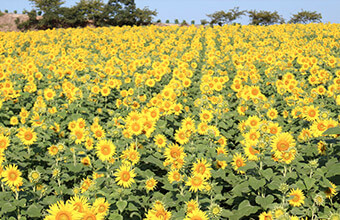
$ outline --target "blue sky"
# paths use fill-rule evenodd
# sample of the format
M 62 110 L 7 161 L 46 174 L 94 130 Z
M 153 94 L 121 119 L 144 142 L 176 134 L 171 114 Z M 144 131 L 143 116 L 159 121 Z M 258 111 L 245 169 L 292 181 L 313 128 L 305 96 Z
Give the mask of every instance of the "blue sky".
M 173 23 L 174 19 L 179 19 L 179 21 L 185 20 L 189 23 L 191 20 L 195 20 L 199 24 L 201 19 L 205 19 L 209 20 L 206 14 L 210 14 L 217 11 L 222 10 L 226 11 L 237 6 L 242 10 L 263 10 L 276 11 L 288 21 L 291 15 L 298 12 L 302 9 L 312 11 L 316 11 L 322 14 L 323 17 L 322 22 L 340 23 L 340 15 L 339 11 L 340 7 L 340 0 L 170 0 L 135 0 L 137 7 L 143 8 L 147 6 L 151 9 L 155 10 L 159 13 L 154 20 L 161 19 L 164 23 L 167 18 Z M 29 0 L 0 0 L 0 10 L 4 11 L 6 9 L 12 12 L 16 9 L 20 14 L 24 9 L 29 10 L 33 7 Z M 76 4 L 80 0 L 64 0 L 65 2 L 64 6 L 71 6 Z M 244 16 L 243 18 L 237 21 L 243 24 L 247 24 L 249 20 L 247 16 Z

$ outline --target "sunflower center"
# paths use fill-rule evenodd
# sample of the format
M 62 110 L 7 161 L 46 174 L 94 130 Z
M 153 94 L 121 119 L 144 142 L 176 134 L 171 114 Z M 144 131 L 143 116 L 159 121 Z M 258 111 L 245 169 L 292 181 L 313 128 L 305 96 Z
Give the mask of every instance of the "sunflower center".
M 79 212 L 83 212 L 83 207 L 81 203 L 79 202 L 77 203 L 75 203 L 74 206 L 74 210 L 75 210 Z
M 103 145 L 101 148 L 101 150 L 102 154 L 107 155 L 109 155 L 111 151 L 110 147 L 107 145 Z
M 277 149 L 280 151 L 286 151 L 289 147 L 289 143 L 285 142 L 287 141 L 281 140 L 283 141 L 279 141 L 277 145 Z
M 199 216 L 195 216 L 191 217 L 191 220 L 201 220 L 203 219 Z
M 254 155 L 258 153 L 260 152 L 256 150 L 251 146 L 250 145 L 249 150 L 250 154 Z
M 203 114 L 203 118 L 206 120 L 210 119 L 209 118 L 209 115 L 207 114 Z
M 311 117 L 315 117 L 316 115 L 316 111 L 314 110 L 310 110 L 308 113 L 309 116 Z
M 139 131 L 140 129 L 140 125 L 138 123 L 134 123 L 132 126 L 132 130 L 135 132 Z
M 106 209 L 105 205 L 101 204 L 98 209 L 98 212 L 101 213 L 105 212 L 106 210 Z
M 239 159 L 237 160 L 236 161 L 236 166 L 239 167 L 243 166 L 243 161 Z
M 93 214 L 87 214 L 86 217 L 85 215 L 83 219 L 86 220 L 96 220 L 96 216 Z
M 96 135 L 97 137 L 101 137 L 102 133 L 99 129 L 97 132 L 96 130 Z
M 130 178 L 130 173 L 127 171 L 123 171 L 121 175 L 121 177 L 122 181 L 127 182 Z
M 293 199 L 291 200 L 294 202 L 298 202 L 300 199 L 299 195 L 294 195 Z
M 178 150 L 175 149 L 171 151 L 171 157 L 176 158 L 180 155 L 179 154 Z
M 80 131 L 77 131 L 75 134 L 77 138 L 78 139 L 82 139 L 83 135 L 84 134 Z
M 71 214 L 67 212 L 61 211 L 63 212 L 60 212 L 57 214 L 55 219 L 58 220 L 71 220 L 72 218 Z
M 6 141 L 4 140 L 0 140 L 0 148 L 5 148 L 6 145 Z
M 201 174 L 205 174 L 204 173 L 206 169 L 204 165 L 202 164 L 200 164 L 197 168 L 197 172 Z
M 33 134 L 29 131 L 25 132 L 24 136 L 25 140 L 29 140 L 28 141 L 32 139 L 33 138 Z
M 8 178 L 10 181 L 15 181 L 17 178 L 17 173 L 13 171 L 9 173 Z
M 185 139 L 186 137 L 186 135 L 182 132 L 180 133 L 179 134 L 179 138 L 181 139 Z
M 199 177 L 193 177 L 192 181 L 192 185 L 196 186 L 200 186 L 202 183 L 202 179 Z
M 179 181 L 180 179 L 180 174 L 179 173 L 175 173 L 173 174 L 173 178 L 175 181 Z

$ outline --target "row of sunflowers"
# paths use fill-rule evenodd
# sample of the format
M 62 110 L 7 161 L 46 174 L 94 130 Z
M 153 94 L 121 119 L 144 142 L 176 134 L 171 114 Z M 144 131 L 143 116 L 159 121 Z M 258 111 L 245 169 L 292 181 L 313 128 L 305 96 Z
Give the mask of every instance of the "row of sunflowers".
M 251 26 L 229 25 L 221 27 L 155 27 L 124 27 L 92 28 L 0 33 L 0 219 L 44 219 L 48 220 L 95 219 L 183 219 L 187 220 L 226 219 L 340 219 L 340 200 L 338 194 L 340 183 L 340 154 L 338 129 L 340 118 L 340 24 Z

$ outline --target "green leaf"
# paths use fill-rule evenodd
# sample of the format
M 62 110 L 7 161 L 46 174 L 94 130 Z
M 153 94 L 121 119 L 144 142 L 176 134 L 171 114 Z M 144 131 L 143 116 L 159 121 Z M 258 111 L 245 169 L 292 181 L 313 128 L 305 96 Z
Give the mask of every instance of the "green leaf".
M 12 211 L 16 210 L 16 206 L 15 206 L 8 202 L 7 202 L 3 204 L 2 207 L 2 211 L 6 213 L 8 212 L 12 212 Z
M 260 196 L 257 196 L 256 199 L 255 198 L 257 204 L 261 205 L 262 208 L 266 210 L 270 204 L 272 204 L 274 200 L 274 197 L 271 195 L 270 195 L 266 197 L 265 198 Z
M 127 205 L 127 202 L 125 201 L 118 201 L 116 204 L 120 212 L 123 212 Z
M 110 215 L 109 218 L 109 219 L 116 220 L 123 220 L 123 216 L 120 215 L 116 213 L 114 213 Z
M 326 175 L 327 178 L 332 177 L 338 175 L 340 175 L 340 163 L 338 163 L 331 166 L 328 166 L 328 171 Z
M 317 180 L 307 177 L 305 177 L 304 180 L 305 186 L 306 184 L 306 189 L 309 190 L 312 188 L 316 181 Z
M 272 169 L 270 168 L 265 169 L 267 170 L 262 170 L 261 169 L 260 174 L 264 176 L 266 180 L 267 178 L 268 182 L 273 176 L 274 174 Z
M 28 216 L 33 218 L 34 217 L 41 217 L 41 214 L 42 206 L 34 204 L 32 204 L 32 206 L 31 204 L 27 210 L 27 214 Z
M 250 191 L 249 187 L 248 186 L 248 182 L 243 182 L 243 183 L 236 185 L 232 190 L 233 193 L 237 196 L 242 196 L 242 193 L 246 193 Z
M 337 135 L 335 134 L 339 135 L 340 133 L 340 127 L 338 126 L 336 127 L 329 128 L 322 134 L 325 135 Z
M 258 190 L 259 188 L 264 186 L 266 183 L 267 182 L 263 179 L 258 180 L 254 177 L 250 177 L 249 180 L 249 184 L 254 190 Z

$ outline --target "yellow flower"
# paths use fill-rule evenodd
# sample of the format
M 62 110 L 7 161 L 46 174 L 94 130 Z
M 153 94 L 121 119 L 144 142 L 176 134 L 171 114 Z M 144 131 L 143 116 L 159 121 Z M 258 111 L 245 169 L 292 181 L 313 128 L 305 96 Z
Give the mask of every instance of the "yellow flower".
M 246 158 L 243 157 L 240 153 L 236 153 L 233 157 L 233 161 L 232 164 L 234 168 L 234 170 L 238 172 L 239 173 L 243 174 L 244 172 L 245 171 L 240 171 L 238 170 L 239 168 L 244 166 L 246 165 L 245 160 L 246 162 Z
M 207 220 L 209 219 L 206 213 L 198 209 L 197 209 L 195 210 L 194 210 L 190 213 L 188 213 L 184 220 Z
M 103 140 L 103 139 L 99 141 L 96 146 L 96 153 L 98 157 L 101 161 L 106 161 L 111 159 L 115 153 L 116 149 L 115 145 L 110 141 L 112 140 Z
M 114 174 L 115 178 L 116 176 L 115 180 L 119 186 L 123 186 L 124 188 L 128 188 L 136 181 L 133 179 L 136 175 L 129 165 L 121 165 Z
M 55 91 L 49 88 L 48 88 L 44 90 L 44 96 L 46 100 L 47 101 L 48 101 L 52 100 L 55 96 L 56 95 Z
M 97 198 L 93 204 L 93 208 L 97 211 L 95 212 L 102 215 L 106 215 L 109 209 L 110 205 L 106 200 L 105 202 L 105 198 L 98 198 L 98 200 Z
M 82 214 L 79 212 L 74 210 L 73 206 L 69 203 L 65 203 L 62 201 L 60 201 L 55 204 L 50 205 L 49 210 L 47 210 L 49 214 L 49 215 L 44 218 L 44 220 L 53 220 L 57 219 L 60 220 L 64 219 L 73 220 L 79 220 L 82 218 Z
M 305 197 L 303 193 L 300 189 L 296 188 L 298 189 L 291 189 L 290 193 L 288 195 L 291 199 L 289 200 L 289 204 L 295 207 L 298 207 L 305 203 L 304 202 Z
M 21 176 L 22 174 L 21 172 L 16 165 L 9 165 L 7 166 L 6 166 L 4 171 L 2 173 L 2 178 L 3 176 L 2 182 L 4 182 L 10 187 L 17 187 L 22 185 L 22 182 L 23 180 Z
M 192 173 L 195 175 L 200 175 L 204 178 L 209 179 L 211 175 L 211 169 L 210 164 L 208 164 L 206 159 L 197 159 L 196 163 L 193 164 Z
M 199 175 L 196 175 L 189 177 L 186 183 L 187 186 L 191 186 L 190 187 L 189 191 L 195 192 L 204 190 L 207 183 L 206 182 L 206 181 L 203 176 Z
M 24 128 L 20 128 L 18 133 L 17 135 L 21 141 L 22 141 L 24 145 L 32 145 L 37 139 L 37 132 L 36 134 L 32 128 L 28 128 L 22 127 Z
M 158 182 L 158 181 L 153 178 L 148 178 L 150 179 L 146 180 L 145 185 L 145 187 L 147 191 L 153 191 L 155 188 Z
M 0 152 L 2 152 L 6 150 L 6 149 L 10 144 L 10 139 L 6 136 L 5 136 L 2 134 L 0 134 Z

